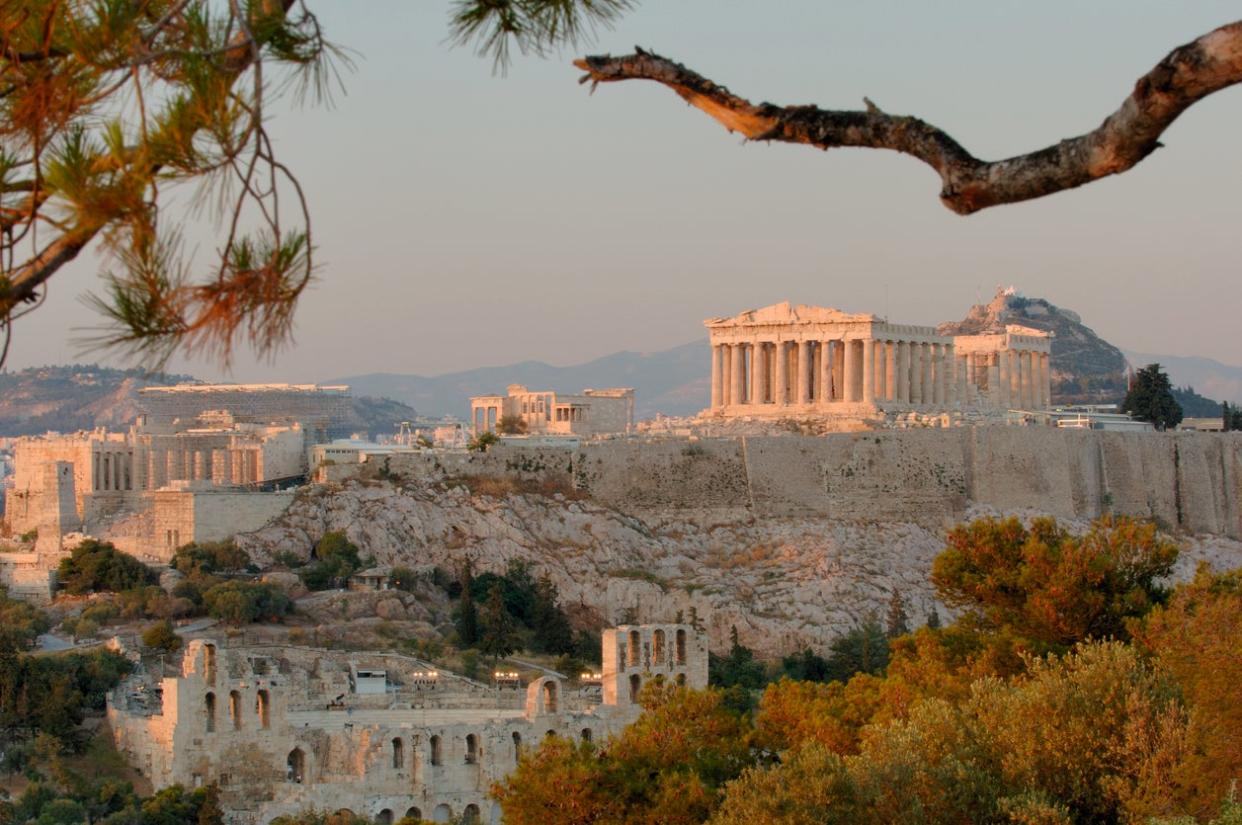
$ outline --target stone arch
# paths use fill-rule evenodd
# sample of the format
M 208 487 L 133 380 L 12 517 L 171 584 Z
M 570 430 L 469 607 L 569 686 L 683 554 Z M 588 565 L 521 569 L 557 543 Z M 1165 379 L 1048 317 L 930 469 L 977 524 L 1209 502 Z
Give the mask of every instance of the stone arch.
M 462 816 L 462 821 L 463 825 L 477 825 L 480 821 L 480 810 L 477 804 L 471 803 L 464 808 Z
M 231 690 L 229 696 L 229 712 L 232 725 L 234 730 L 241 730 L 242 724 L 241 713 L 242 709 L 240 692 L 236 690 Z
M 376 825 L 392 825 L 394 819 L 394 815 L 392 809 L 385 808 L 378 813 L 375 818 Z
M 591 742 L 593 735 L 592 731 L 590 727 L 584 727 L 580 733 L 580 737 L 583 742 Z
M 628 636 L 627 666 L 635 666 L 640 664 L 641 648 L 641 637 L 639 631 L 635 630 L 630 630 Z
M 554 739 L 557 735 L 556 731 L 552 729 L 548 729 L 545 733 L 545 739 Z
M 544 682 L 542 687 L 543 695 L 544 712 L 548 714 L 556 714 L 558 711 L 558 688 L 557 683 L 553 680 L 549 679 Z
M 215 644 L 210 643 L 206 643 L 203 648 L 204 662 L 204 676 L 205 682 L 209 685 L 214 686 L 215 682 L 217 655 L 217 650 Z
M 666 635 L 664 629 L 656 629 L 653 634 L 653 642 L 652 646 L 653 660 L 654 664 L 664 664 L 666 656 Z
M 686 675 L 683 673 L 678 673 L 675 678 L 675 684 L 680 687 L 684 687 L 686 683 Z
M 479 740 L 477 735 L 472 733 L 467 735 L 465 739 L 466 752 L 465 753 L 465 764 L 477 764 L 479 759 Z
M 676 665 L 686 665 L 686 642 L 687 644 L 686 632 L 684 628 L 679 628 L 676 632 L 675 643 L 676 651 L 675 649 Z
M 637 703 L 642 684 L 641 677 L 637 674 L 632 674 L 629 679 L 629 699 L 631 703 Z
M 260 728 L 265 729 L 270 728 L 270 695 L 268 690 L 264 689 L 259 689 L 256 695 L 256 713 Z
M 520 758 L 522 750 L 522 737 L 520 732 L 514 731 L 512 734 L 512 738 L 514 749 L 514 755 L 515 761 Z
M 442 741 L 440 735 L 432 735 L 429 740 L 430 754 L 430 764 L 433 766 L 440 766 L 442 763 Z
M 432 818 L 432 822 L 445 823 L 450 822 L 452 817 L 452 810 L 448 804 L 442 803 L 434 808 Z
M 411 819 L 417 821 L 423 819 L 421 810 L 417 807 L 409 807 L 405 813 L 404 818 Z
M 404 767 L 404 743 L 400 737 L 394 737 L 391 741 L 391 764 L 393 769 L 400 769 Z
M 204 707 L 206 732 L 210 733 L 215 731 L 216 715 L 216 698 L 214 692 L 206 692 L 204 699 Z
M 286 775 L 287 781 L 299 784 L 303 783 L 305 779 L 305 769 L 306 763 L 305 754 L 300 748 L 296 747 L 288 754 L 286 762 L 287 773 Z

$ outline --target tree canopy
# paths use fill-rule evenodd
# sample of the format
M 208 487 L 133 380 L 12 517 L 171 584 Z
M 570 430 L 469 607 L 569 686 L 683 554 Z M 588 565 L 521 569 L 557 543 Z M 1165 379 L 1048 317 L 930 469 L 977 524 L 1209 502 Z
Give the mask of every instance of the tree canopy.
M 1138 419 L 1152 423 L 1158 429 L 1163 430 L 1177 426 L 1183 419 L 1182 408 L 1174 396 L 1173 389 L 1169 378 L 1158 363 L 1153 363 L 1139 370 L 1133 377 L 1122 406 L 1122 410 Z

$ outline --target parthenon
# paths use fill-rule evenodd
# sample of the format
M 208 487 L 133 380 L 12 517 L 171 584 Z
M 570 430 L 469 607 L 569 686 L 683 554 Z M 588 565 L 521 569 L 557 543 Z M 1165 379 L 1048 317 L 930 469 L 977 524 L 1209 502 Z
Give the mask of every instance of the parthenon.
M 940 335 L 934 327 L 896 324 L 872 314 L 850 314 L 837 309 L 785 303 L 705 321 L 712 349 L 711 414 L 727 416 L 867 415 L 892 410 L 944 411 L 970 407 L 996 410 L 1044 408 L 1050 403 L 1050 333 L 1014 324 L 976 335 Z

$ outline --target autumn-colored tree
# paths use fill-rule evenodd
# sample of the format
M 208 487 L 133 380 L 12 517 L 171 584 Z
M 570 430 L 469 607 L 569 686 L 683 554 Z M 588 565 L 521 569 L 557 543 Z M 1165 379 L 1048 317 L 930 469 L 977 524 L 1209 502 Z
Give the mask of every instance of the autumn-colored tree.
M 749 728 L 744 718 L 727 707 L 722 690 L 693 691 L 652 681 L 640 694 L 646 712 L 603 747 L 548 740 L 535 753 L 522 756 L 517 769 L 492 790 L 503 809 L 504 821 L 510 825 L 576 825 L 580 823 L 625 823 L 631 825 L 687 825 L 704 822 L 720 802 L 724 785 L 754 761 L 748 744 Z
M 1178 556 L 1177 545 L 1160 535 L 1155 525 L 1124 517 L 1105 516 L 1095 521 L 1085 535 L 1074 536 L 1050 518 L 1034 519 L 1028 528 L 1017 519 L 982 518 L 950 530 L 946 549 L 933 562 L 932 580 L 942 601 L 965 611 L 963 622 L 992 633 L 1011 634 L 1023 648 L 1037 652 L 1061 651 L 1086 638 L 1128 638 L 1127 620 L 1144 614 L 1168 595 L 1159 580 L 1170 574 Z
M 1220 575 L 1201 565 L 1193 581 L 1178 588 L 1166 606 L 1156 608 L 1143 621 L 1133 623 L 1137 643 L 1174 677 L 1190 710 L 1189 746 L 1185 758 L 1172 770 L 1179 787 L 1176 797 L 1185 813 L 1201 818 L 1214 814 L 1234 783 L 1242 782 L 1242 569 Z

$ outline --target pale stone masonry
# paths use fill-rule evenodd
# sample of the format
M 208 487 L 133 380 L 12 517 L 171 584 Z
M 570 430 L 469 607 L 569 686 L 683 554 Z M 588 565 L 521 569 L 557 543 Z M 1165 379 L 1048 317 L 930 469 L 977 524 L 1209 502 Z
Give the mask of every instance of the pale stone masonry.
M 1050 333 L 1014 325 L 994 334 L 951 336 L 938 334 L 934 327 L 891 323 L 873 314 L 849 314 L 837 309 L 783 303 L 705 322 L 712 348 L 710 414 L 726 416 L 810 416 L 827 415 L 866 416 L 879 411 L 902 410 L 944 411 L 969 407 L 1005 409 L 1038 409 L 1050 404 Z
M 532 391 L 519 384 L 508 385 L 505 395 L 476 396 L 471 398 L 471 421 L 475 435 L 488 431 L 495 431 L 501 419 L 507 417 L 519 419 L 525 423 L 527 435 L 573 435 L 587 437 L 624 434 L 632 431 L 634 426 L 635 398 L 633 388 L 584 389 L 580 394 L 567 394 L 550 391 Z
M 277 817 L 310 809 L 345 810 L 380 823 L 392 823 L 407 815 L 444 823 L 457 816 L 465 821 L 499 822 L 499 809 L 488 797 L 490 786 L 515 768 L 519 752 L 549 736 L 602 741 L 638 717 L 637 693 L 656 677 L 698 689 L 707 687 L 707 651 L 703 635 L 683 624 L 621 626 L 603 631 L 603 668 L 572 688 L 556 676 L 543 675 L 521 689 L 512 677 L 481 685 L 407 656 L 329 651 L 286 646 L 222 646 L 215 640 L 190 641 L 179 665 L 168 674 L 138 671 L 108 695 L 108 719 L 118 748 L 157 790 L 177 782 L 191 788 L 216 781 L 229 822 L 262 825 Z

